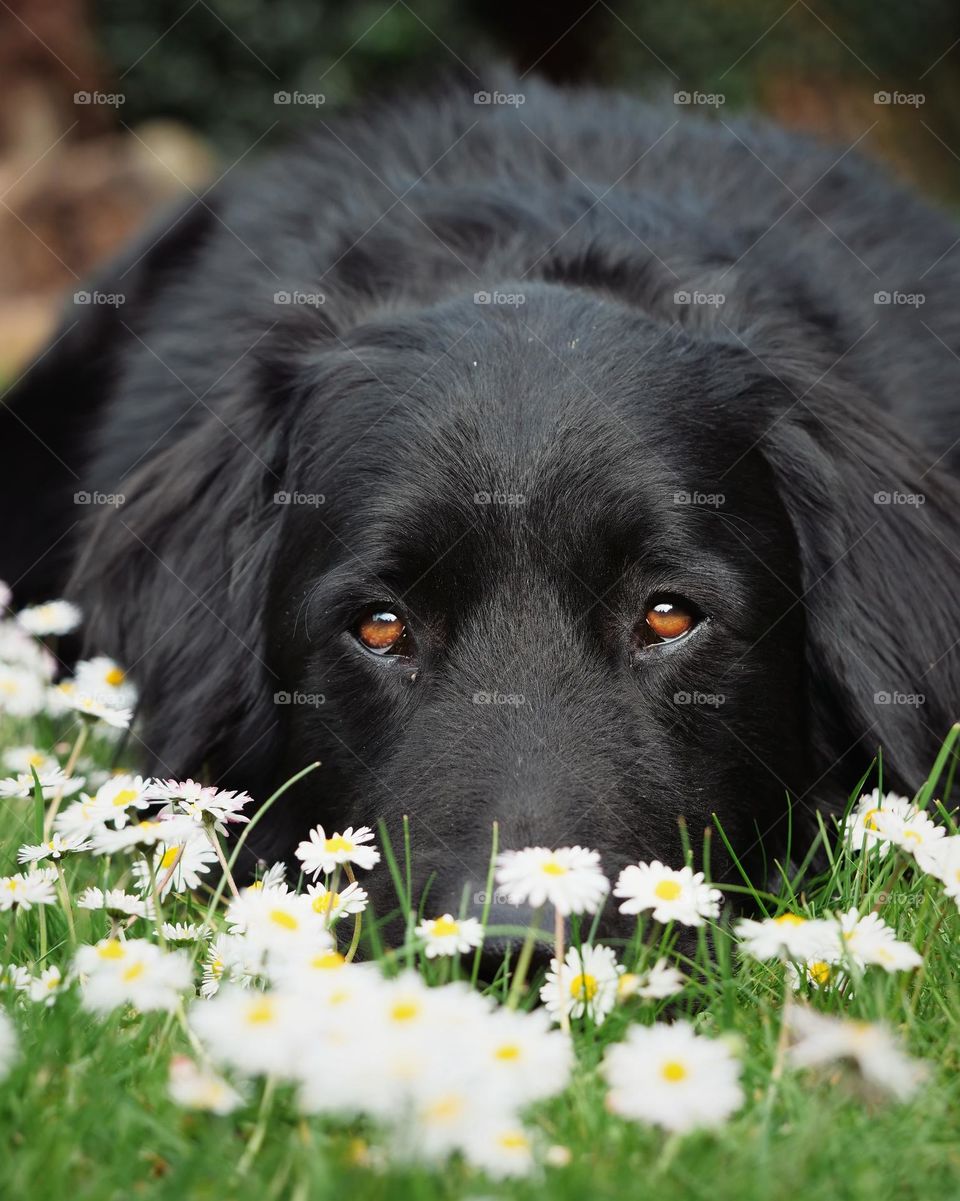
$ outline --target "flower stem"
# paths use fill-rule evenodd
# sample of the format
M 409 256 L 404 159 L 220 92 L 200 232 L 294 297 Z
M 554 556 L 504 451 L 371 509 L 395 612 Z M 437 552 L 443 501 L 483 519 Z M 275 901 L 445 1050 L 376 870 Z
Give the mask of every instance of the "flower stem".
M 555 959 L 558 966 L 558 972 L 562 972 L 565 956 L 565 925 L 564 918 L 559 909 L 555 907 Z M 570 1031 L 570 1019 L 568 1010 L 566 1006 L 562 1006 L 560 1016 L 561 1030 L 567 1035 Z
M 351 962 L 354 958 L 360 941 L 362 926 L 362 911 L 358 911 L 354 916 L 354 930 L 350 945 L 345 955 L 346 962 Z M 356 877 L 349 863 L 345 863 L 344 866 L 347 877 L 351 884 L 356 883 Z
M 532 956 L 534 946 L 539 929 L 539 921 L 542 908 L 535 911 L 519 956 L 507 999 L 507 1008 L 516 1009 L 519 1003 Z
M 207 834 L 215 852 L 228 884 L 234 899 L 239 899 L 239 892 L 231 872 L 230 868 L 223 851 L 217 831 L 211 827 L 207 827 Z
M 64 769 L 64 774 L 67 779 L 71 777 L 87 739 L 89 728 L 89 722 L 81 717 L 80 729 Z M 63 788 L 61 785 L 56 791 L 53 797 L 44 822 L 44 842 L 50 839 L 54 821 L 63 799 Z
M 58 890 L 60 894 L 61 904 L 66 918 L 71 948 L 75 947 L 77 940 L 71 900 L 64 873 L 61 860 L 57 859 L 55 863 L 58 880 Z
M 276 1082 L 274 1076 L 268 1075 L 266 1080 L 255 1127 L 245 1151 L 238 1165 L 238 1172 L 240 1176 L 245 1176 L 253 1162 L 262 1145 L 266 1133 L 266 1129 Z

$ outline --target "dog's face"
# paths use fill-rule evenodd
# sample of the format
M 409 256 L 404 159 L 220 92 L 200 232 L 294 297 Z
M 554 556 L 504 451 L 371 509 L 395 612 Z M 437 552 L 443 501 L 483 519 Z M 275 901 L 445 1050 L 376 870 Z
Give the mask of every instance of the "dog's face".
M 463 893 L 475 904 L 486 875 L 494 821 L 501 847 L 579 843 L 600 849 L 609 872 L 640 858 L 682 859 L 681 819 L 698 850 L 712 814 L 751 865 L 783 821 L 787 789 L 804 786 L 804 629 L 796 540 L 769 466 L 744 434 L 718 431 L 706 411 L 731 384 L 694 360 L 685 370 L 654 323 L 612 302 L 540 286 L 514 311 L 455 301 L 409 321 L 359 330 L 305 391 L 292 442 L 280 554 L 271 577 L 266 659 L 277 673 L 284 776 L 319 758 L 322 768 L 301 788 L 297 821 L 341 827 L 385 820 L 397 840 L 402 814 L 410 815 L 420 885 L 433 876 L 429 909 L 457 911 Z M 713 858 L 716 872 L 727 863 L 721 846 Z

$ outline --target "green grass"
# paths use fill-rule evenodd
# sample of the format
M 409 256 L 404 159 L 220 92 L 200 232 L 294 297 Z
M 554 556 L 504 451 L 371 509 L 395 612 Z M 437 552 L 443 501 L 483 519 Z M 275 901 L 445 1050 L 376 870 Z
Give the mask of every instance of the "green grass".
M 791 1071 L 773 1077 L 784 992 L 784 968 L 738 957 L 725 920 L 705 931 L 694 959 L 683 962 L 691 983 L 670 1009 L 634 1000 L 617 1009 L 602 1027 L 573 1023 L 578 1066 L 568 1092 L 533 1109 L 529 1124 L 549 1144 L 569 1148 L 572 1162 L 521 1180 L 497 1183 L 455 1161 L 441 1169 L 367 1167 L 378 1146 L 376 1129 L 299 1116 L 284 1089 L 262 1107 L 263 1082 L 253 1085 L 248 1106 L 226 1117 L 184 1111 L 166 1096 L 170 1056 L 191 1051 L 181 1023 L 172 1015 L 145 1015 L 121 1009 L 102 1020 L 82 1010 L 75 985 L 47 1009 L 5 990 L 0 996 L 18 1031 L 21 1057 L 0 1088 L 0 1197 L 89 1201 L 170 1198 L 265 1201 L 293 1198 L 418 1198 L 497 1197 L 708 1199 L 712 1201 L 764 1201 L 778 1195 L 825 1199 L 956 1198 L 960 1176 L 960 920 L 956 904 L 897 852 L 878 862 L 837 851 L 826 875 L 784 882 L 780 898 L 763 900 L 769 912 L 798 905 L 807 915 L 856 906 L 877 911 L 925 956 L 921 970 L 893 975 L 869 968 L 851 996 L 825 990 L 811 999 L 817 1009 L 895 1025 L 908 1049 L 931 1064 L 931 1076 L 914 1098 L 904 1104 L 870 1095 L 842 1064 L 818 1075 Z M 705 1033 L 735 1035 L 741 1045 L 746 1104 L 721 1130 L 678 1138 L 610 1116 L 595 1068 L 606 1044 L 621 1037 L 628 1023 L 685 1014 Z M 0 916 L 4 960 L 38 970 L 49 963 L 70 964 L 70 934 L 61 908 L 48 908 Z M 0 875 L 13 871 L 19 844 L 36 841 L 42 810 L 33 800 L 0 802 Z M 44 721 L 4 723 L 0 749 L 28 742 L 50 747 L 66 730 Z M 921 795 L 946 820 L 956 729 Z M 63 861 L 70 894 L 103 880 L 104 860 L 80 855 Z M 209 895 L 168 900 L 166 918 L 195 919 L 209 907 Z M 106 934 L 106 917 L 76 910 L 76 939 L 90 943 Z M 263 1141 L 242 1172 L 239 1164 L 255 1131 Z M 109 763 L 110 748 L 93 740 L 92 755 L 102 765 Z M 405 890 L 405 857 L 401 848 L 396 883 Z

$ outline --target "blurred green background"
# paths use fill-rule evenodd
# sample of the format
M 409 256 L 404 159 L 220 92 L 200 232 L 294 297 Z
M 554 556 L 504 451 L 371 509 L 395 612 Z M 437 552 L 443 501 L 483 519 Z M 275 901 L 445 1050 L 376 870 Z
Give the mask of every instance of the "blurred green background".
M 895 170 L 950 206 L 960 202 L 960 3 L 956 0 L 596 0 L 578 4 L 565 0 L 352 0 L 5 0 L 0 6 L 0 197 L 0 371 L 18 362 L 46 336 L 55 302 L 164 204 L 187 188 L 198 191 L 237 160 L 262 154 L 287 128 L 319 119 L 315 107 L 274 104 L 275 91 L 323 92 L 319 118 L 371 95 L 428 82 L 449 69 L 498 59 L 565 83 L 591 82 L 651 95 L 695 90 L 725 94 L 721 117 L 746 106 L 888 161 Z M 919 105 L 877 105 L 876 92 L 920 93 Z M 77 101 L 79 94 L 121 94 L 117 105 Z

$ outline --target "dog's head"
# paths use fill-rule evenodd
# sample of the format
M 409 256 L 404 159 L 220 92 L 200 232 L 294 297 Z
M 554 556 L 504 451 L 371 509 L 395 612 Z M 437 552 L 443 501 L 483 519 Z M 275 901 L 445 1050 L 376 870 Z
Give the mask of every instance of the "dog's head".
M 638 857 L 680 861 L 683 824 L 695 848 L 716 816 L 730 845 L 757 878 L 785 854 L 791 809 L 797 840 L 820 805 L 839 805 L 882 744 L 890 756 L 886 781 L 915 787 L 946 730 L 958 683 L 949 627 L 952 595 L 939 561 L 958 552 L 952 484 L 921 467 L 920 459 L 840 371 L 825 379 L 815 351 L 804 362 L 776 337 L 763 360 L 736 339 L 684 328 L 617 296 L 555 282 L 519 287 L 503 281 L 496 290 L 523 303 L 479 304 L 471 293 L 371 321 L 315 341 L 294 324 L 258 348 L 225 405 L 139 467 L 125 485 L 126 506 L 99 519 L 78 570 L 78 591 L 92 617 L 91 641 L 129 663 L 142 689 L 143 742 L 152 771 L 196 773 L 264 795 L 315 760 L 321 766 L 282 797 L 258 831 L 260 854 L 286 857 L 310 827 L 385 822 L 396 842 L 404 814 L 411 820 L 418 885 L 431 881 L 430 910 L 456 909 L 482 891 L 495 821 L 501 847 L 581 842 L 601 850 L 608 872 Z M 924 504 L 878 504 L 882 492 L 924 496 Z M 729 854 L 715 844 L 713 873 L 729 871 Z M 392 907 L 392 887 L 384 874 L 379 906 Z

